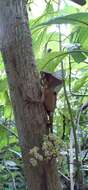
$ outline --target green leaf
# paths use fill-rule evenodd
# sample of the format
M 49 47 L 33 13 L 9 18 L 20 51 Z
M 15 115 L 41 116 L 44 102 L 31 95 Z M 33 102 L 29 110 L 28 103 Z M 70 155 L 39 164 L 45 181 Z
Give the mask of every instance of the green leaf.
M 4 127 L 0 125 L 0 148 L 2 148 L 7 145 L 7 140 L 8 142 L 7 137 L 7 132 L 5 128 L 4 130 Z
M 85 27 L 79 27 L 75 28 L 76 30 L 76 32 L 71 35 L 71 42 L 76 43 L 80 43 L 82 49 L 87 49 L 88 51 L 88 29 Z
M 59 12 L 58 11 L 54 11 L 52 4 L 49 2 L 46 7 L 42 15 L 34 19 L 30 20 L 30 26 L 33 27 L 36 25 L 40 24 L 40 23 L 45 21 L 46 20 L 52 18 L 50 17 L 54 18 L 52 17 L 59 15 Z
M 77 8 L 66 4 L 63 10 L 63 15 L 66 15 L 70 13 L 70 14 L 77 13 Z M 61 11 L 62 11 L 62 10 L 61 9 Z M 62 12 L 61 13 L 62 15 Z
M 22 157 L 21 152 L 18 152 L 12 149 L 9 149 L 9 151 L 10 151 L 16 155 L 16 157 L 17 157 L 21 158 Z
M 1 52 L 0 54 L 0 70 L 4 69 L 3 58 L 2 60 Z
M 9 88 L 8 87 L 7 79 L 5 78 L 3 79 L 1 79 L 0 82 L 0 92 L 4 91 Z
M 72 56 L 75 62 L 76 61 L 78 63 L 82 62 L 87 58 L 86 55 L 85 55 L 81 52 L 75 52 L 70 54 L 72 55 Z
M 88 27 L 88 13 L 74 13 L 76 14 L 65 15 L 67 16 L 56 17 L 47 21 L 48 22 L 41 23 L 39 26 L 38 24 L 37 27 L 40 26 L 47 25 L 56 24 L 54 25 L 59 24 L 74 24 L 78 26 L 87 27 Z M 36 27 L 36 26 L 35 25 L 34 29 Z
M 12 110 L 10 98 L 8 94 L 8 91 L 5 91 L 4 95 L 5 99 L 5 101 L 4 114 L 5 118 L 10 118 L 11 116 Z
M 41 70 L 53 72 L 60 62 L 64 59 L 67 54 L 66 52 L 49 52 L 51 53 L 47 53 L 44 57 L 45 58 L 39 59 L 37 60 L 38 64 L 37 65 L 39 70 Z
M 47 29 L 45 28 L 39 31 L 38 29 L 32 36 L 33 36 L 33 47 L 36 54 L 37 52 L 37 55 L 41 47 L 44 42 L 44 41 L 46 34 Z
M 54 10 L 52 5 L 49 1 L 49 4 L 48 2 L 46 8 L 44 12 L 48 14 L 54 14 Z
M 86 83 L 87 79 L 87 76 L 84 77 L 80 79 L 76 82 L 75 82 L 74 86 L 73 90 L 74 88 L 74 91 L 79 91 L 81 87 L 84 87 L 82 86 Z

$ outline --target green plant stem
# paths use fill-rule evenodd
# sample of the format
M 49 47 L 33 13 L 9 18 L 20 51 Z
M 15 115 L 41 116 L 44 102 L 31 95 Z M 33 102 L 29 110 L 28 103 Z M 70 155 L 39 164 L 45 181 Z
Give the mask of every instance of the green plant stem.
M 76 175 L 77 179 L 75 179 L 79 185 L 80 179 L 80 169 L 79 160 L 78 153 L 79 149 L 77 140 L 76 131 L 76 127 L 74 123 L 73 118 L 71 106 L 69 100 L 66 89 L 66 85 L 65 81 L 64 70 L 63 60 L 62 59 L 61 64 L 62 76 L 63 82 L 63 86 L 65 98 L 68 108 L 68 110 L 70 118 L 71 124 L 73 131 L 75 146 L 75 150 L 76 162 L 77 170 Z M 59 41 L 59 48 L 61 52 L 62 50 L 62 40 L 60 25 L 58 25 L 59 33 L 59 39 L 60 43 Z M 69 87 L 71 87 L 70 84 Z M 71 53 L 70 51 L 69 54 Z
M 64 93 L 68 108 L 69 116 L 70 114 L 71 125 L 73 129 L 73 132 L 75 144 L 75 153 L 77 165 L 78 174 L 79 172 L 79 166 L 78 162 L 79 164 L 78 155 L 78 144 L 76 134 L 75 123 L 74 125 L 73 119 L 72 112 L 69 100 L 67 94 L 65 80 L 64 74 L 64 70 L 63 61 L 61 61 L 61 68 L 62 72 L 63 84 Z M 60 25 L 59 27 L 59 37 L 61 43 L 61 38 Z M 62 48 L 62 47 L 60 42 L 59 46 L 60 44 L 60 52 Z
M 67 94 L 65 81 L 64 76 L 64 71 L 63 73 L 64 67 L 63 66 L 63 62 L 61 62 L 62 75 L 63 79 L 63 85 L 65 98 L 68 106 L 68 109 L 71 121 L 71 125 L 73 129 L 74 138 L 75 142 L 75 148 L 76 160 L 78 160 L 78 146 L 76 134 L 75 125 L 73 121 L 72 111 L 71 108 L 69 100 Z

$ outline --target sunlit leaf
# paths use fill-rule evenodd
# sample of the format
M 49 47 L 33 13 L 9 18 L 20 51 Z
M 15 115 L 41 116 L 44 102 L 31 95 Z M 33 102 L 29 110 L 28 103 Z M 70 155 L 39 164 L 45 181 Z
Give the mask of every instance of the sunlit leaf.
M 88 29 L 88 13 L 74 13 L 76 14 L 65 15 L 67 16 L 56 17 L 47 21 L 42 23 L 40 25 L 36 25 L 38 26 L 36 27 L 41 26 L 54 24 L 56 25 L 57 24 L 75 24 L 75 25 L 83 27 L 87 27 Z
M 4 115 L 6 118 L 11 117 L 12 109 L 10 98 L 8 94 L 8 91 L 5 91 L 4 95 L 5 101 L 4 114 Z
M 88 80 L 86 76 L 82 78 L 77 81 L 74 86 L 74 91 L 79 91 L 82 86 L 83 88 L 83 86 L 86 82 Z
M 71 35 L 71 42 L 78 43 L 80 43 L 82 49 L 87 49 L 88 51 L 88 29 L 85 27 L 77 27 L 77 31 Z
M 44 70 L 48 71 L 53 72 L 59 63 L 64 59 L 67 54 L 68 53 L 62 52 L 52 52 L 48 53 L 44 56 L 45 57 L 39 60 L 37 60 L 38 64 L 39 71 L 40 70 Z
M 3 79 L 1 79 L 0 82 L 0 92 L 4 91 L 9 88 L 8 87 L 7 79 L 5 78 Z

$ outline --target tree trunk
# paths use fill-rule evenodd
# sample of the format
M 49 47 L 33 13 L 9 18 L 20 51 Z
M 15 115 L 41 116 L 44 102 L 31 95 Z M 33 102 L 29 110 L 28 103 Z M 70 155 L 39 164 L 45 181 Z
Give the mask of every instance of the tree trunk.
M 43 135 L 47 133 L 47 124 L 46 113 L 44 107 L 42 103 L 38 103 L 41 97 L 40 92 L 40 85 L 38 73 L 36 69 L 34 57 L 32 49 L 32 44 L 31 35 L 29 29 L 26 9 L 25 0 L 4 0 L 6 1 L 0 0 L 0 25 L 1 29 L 0 32 L 1 50 L 4 62 L 8 80 L 10 91 L 11 98 L 14 112 L 17 129 L 18 130 L 19 140 L 22 152 L 22 159 L 23 157 L 25 175 L 26 177 L 28 190 L 61 190 L 60 186 L 57 172 L 56 163 L 54 159 L 49 163 L 40 163 L 35 167 L 31 166 L 29 162 L 29 150 L 35 146 L 41 147 L 41 143 Z

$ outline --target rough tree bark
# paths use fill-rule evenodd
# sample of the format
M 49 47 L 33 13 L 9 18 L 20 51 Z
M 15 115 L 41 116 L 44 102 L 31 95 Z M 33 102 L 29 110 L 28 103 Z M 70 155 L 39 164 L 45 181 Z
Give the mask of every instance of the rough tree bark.
M 36 69 L 34 57 L 32 49 L 32 44 L 31 35 L 29 29 L 26 9 L 26 5 L 24 0 L 0 0 L 0 40 L 2 40 L 1 50 L 4 62 L 8 80 L 13 108 L 17 127 L 18 131 L 20 146 L 21 146 L 22 154 L 24 165 L 25 176 L 26 176 L 28 190 L 36 190 L 34 189 L 41 190 L 61 190 L 57 172 L 56 164 L 54 159 L 49 164 L 42 163 L 35 167 L 30 166 L 29 161 L 29 149 L 35 146 L 41 147 L 41 142 L 43 135 L 47 133 L 46 115 L 43 104 L 37 102 L 40 98 L 40 86 L 38 73 Z M 35 99 L 35 102 L 31 101 Z

